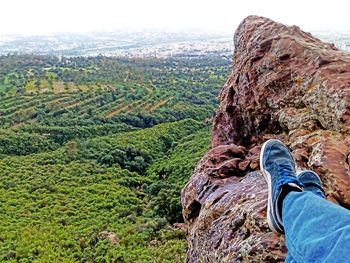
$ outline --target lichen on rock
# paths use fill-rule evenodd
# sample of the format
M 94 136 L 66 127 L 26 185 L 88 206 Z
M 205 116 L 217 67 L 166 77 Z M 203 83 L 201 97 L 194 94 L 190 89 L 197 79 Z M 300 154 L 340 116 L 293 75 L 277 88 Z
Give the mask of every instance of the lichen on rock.
M 182 191 L 183 216 L 188 227 L 188 238 L 189 248 L 187 258 L 188 262 L 283 262 L 287 252 L 284 243 L 284 237 L 273 233 L 269 230 L 266 220 L 267 185 L 259 171 L 258 159 L 261 146 L 266 139 L 273 138 L 280 139 L 289 146 L 293 153 L 299 169 L 313 169 L 319 174 L 324 183 L 328 199 L 341 205 L 346 208 L 350 208 L 350 181 L 349 170 L 350 138 L 350 54 L 339 50 L 332 44 L 325 43 L 294 26 L 288 27 L 263 17 L 249 16 L 239 26 L 234 37 L 234 47 L 233 70 L 220 95 L 220 105 L 213 123 L 211 150 L 200 161 L 188 183 Z

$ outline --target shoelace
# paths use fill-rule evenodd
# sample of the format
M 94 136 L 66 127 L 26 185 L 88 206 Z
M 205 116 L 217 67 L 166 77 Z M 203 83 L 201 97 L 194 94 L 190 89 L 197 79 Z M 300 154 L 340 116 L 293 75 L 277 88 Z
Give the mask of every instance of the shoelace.
M 294 174 L 290 165 L 288 164 L 283 164 L 283 163 L 277 165 L 278 173 L 279 171 L 280 175 L 277 186 L 277 189 L 281 189 L 283 185 L 285 185 L 291 183 L 295 183 L 296 185 L 303 186 L 302 184 L 297 178 Z

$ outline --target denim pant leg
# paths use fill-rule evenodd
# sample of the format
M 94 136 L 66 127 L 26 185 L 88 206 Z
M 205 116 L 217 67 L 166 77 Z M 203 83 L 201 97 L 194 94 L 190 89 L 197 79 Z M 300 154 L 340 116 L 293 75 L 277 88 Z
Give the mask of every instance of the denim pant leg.
M 285 263 L 297 263 L 297 260 L 296 262 L 290 253 L 289 252 L 285 260 Z
M 289 254 L 285 262 L 350 262 L 350 211 L 332 203 L 310 192 L 290 192 L 283 201 L 282 218 L 285 230 L 286 243 Z

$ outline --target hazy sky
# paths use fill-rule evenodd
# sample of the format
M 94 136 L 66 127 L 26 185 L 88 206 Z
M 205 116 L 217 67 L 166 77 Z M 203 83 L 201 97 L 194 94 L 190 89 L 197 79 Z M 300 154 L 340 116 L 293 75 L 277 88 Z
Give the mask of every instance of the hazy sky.
M 72 32 L 137 28 L 169 28 L 173 29 L 180 28 L 200 28 L 211 31 L 215 30 L 233 32 L 241 20 L 245 17 L 252 14 L 266 16 L 289 25 L 295 24 L 306 30 L 325 29 L 342 27 L 350 29 L 350 20 L 349 16 L 350 4 L 349 0 L 265 0 L 131 0 L 25 0 L 0 0 L 0 34 L 22 33 L 31 34 L 37 34 L 51 32 Z

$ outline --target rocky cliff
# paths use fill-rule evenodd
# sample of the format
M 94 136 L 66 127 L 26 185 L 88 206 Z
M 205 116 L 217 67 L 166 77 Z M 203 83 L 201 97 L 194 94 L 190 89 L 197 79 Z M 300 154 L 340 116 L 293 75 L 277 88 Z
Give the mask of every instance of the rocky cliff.
M 249 16 L 239 26 L 234 37 L 234 55 L 233 70 L 220 95 L 220 105 L 213 123 L 211 150 L 202 158 L 182 193 L 183 216 L 188 227 L 188 262 L 282 262 L 286 254 L 283 237 L 270 231 L 266 222 L 267 185 L 259 171 L 258 157 L 262 143 L 269 138 L 278 138 L 287 144 L 295 156 L 299 169 L 311 168 L 319 174 L 324 183 L 328 199 L 350 209 L 350 183 L 349 170 L 350 134 L 350 54 L 339 50 L 332 44 L 325 43 L 294 26 L 288 27 L 263 17 Z

